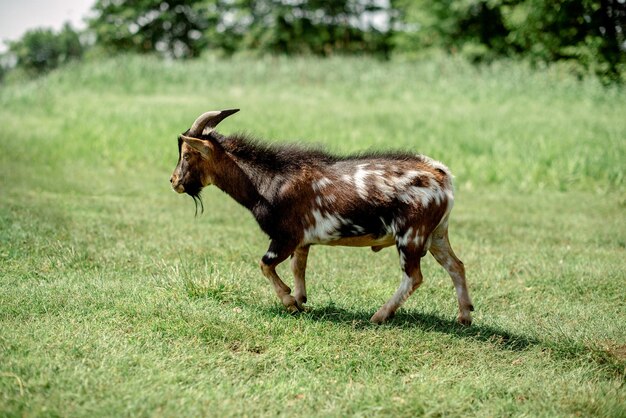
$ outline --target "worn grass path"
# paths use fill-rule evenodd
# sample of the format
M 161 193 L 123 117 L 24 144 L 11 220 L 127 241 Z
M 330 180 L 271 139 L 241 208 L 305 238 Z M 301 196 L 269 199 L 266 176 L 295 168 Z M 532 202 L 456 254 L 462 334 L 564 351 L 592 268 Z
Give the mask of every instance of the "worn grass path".
M 624 416 L 626 412 L 626 238 L 624 172 L 626 164 L 626 104 L 624 90 L 603 88 L 591 80 L 578 81 L 552 70 L 539 72 L 508 63 L 478 70 L 449 58 L 429 63 L 383 63 L 365 59 L 206 59 L 188 63 L 166 63 L 148 58 L 124 57 L 64 69 L 39 80 L 0 88 L 0 416 L 420 416 Z M 243 111 L 223 123 L 223 132 L 242 130 L 280 141 L 302 138 L 340 153 L 386 147 L 415 150 L 446 162 L 457 176 L 457 199 L 451 222 L 451 242 L 466 266 L 476 311 L 471 329 L 455 325 L 456 301 L 450 279 L 429 255 L 424 263 L 425 282 L 388 325 L 373 326 L 367 320 L 394 291 L 400 278 L 397 255 L 391 248 L 375 254 L 367 249 L 316 247 L 311 250 L 308 275 L 309 311 L 295 317 L 285 313 L 256 265 L 268 242 L 245 210 L 213 188 L 204 191 L 205 214 L 194 219 L 192 199 L 170 192 L 168 179 L 177 157 L 176 138 L 202 110 L 237 106 Z M 279 271 L 291 282 L 286 265 Z

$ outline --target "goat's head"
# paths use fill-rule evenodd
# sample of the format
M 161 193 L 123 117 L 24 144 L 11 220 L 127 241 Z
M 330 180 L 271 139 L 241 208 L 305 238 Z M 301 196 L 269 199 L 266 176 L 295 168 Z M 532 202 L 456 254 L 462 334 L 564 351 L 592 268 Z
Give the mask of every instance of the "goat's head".
M 215 163 L 214 159 L 217 149 L 215 141 L 210 135 L 219 122 L 230 115 L 236 113 L 240 109 L 231 109 L 227 110 L 206 112 L 197 118 L 189 130 L 180 135 L 178 139 L 179 159 L 170 180 L 173 189 L 179 193 L 186 193 L 193 197 L 195 202 L 203 203 L 198 196 L 203 187 L 212 184 Z

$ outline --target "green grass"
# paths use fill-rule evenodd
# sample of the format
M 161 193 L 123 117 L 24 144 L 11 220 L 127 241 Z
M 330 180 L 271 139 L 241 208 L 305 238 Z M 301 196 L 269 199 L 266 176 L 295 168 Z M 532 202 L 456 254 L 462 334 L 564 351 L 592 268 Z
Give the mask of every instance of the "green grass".
M 449 58 L 427 63 L 379 62 L 368 59 L 206 59 L 184 63 L 168 63 L 149 58 L 122 57 L 65 68 L 39 80 L 0 87 L 0 416 L 511 416 L 624 416 L 626 412 L 626 239 L 624 171 L 626 164 L 626 95 L 622 88 L 605 89 L 593 80 L 578 81 L 552 70 L 534 71 L 517 64 L 503 63 L 478 69 Z M 471 329 L 455 325 L 456 303 L 450 280 L 429 255 L 424 264 L 425 282 L 388 325 L 373 326 L 367 320 L 397 287 L 400 277 L 397 256 L 391 248 L 375 254 L 366 249 L 314 247 L 309 258 L 308 283 L 310 311 L 297 316 L 286 314 L 256 265 L 268 243 L 249 213 L 214 188 L 204 191 L 205 214 L 194 219 L 192 200 L 169 191 L 168 179 L 177 159 L 176 138 L 202 111 L 237 106 L 243 110 L 223 123 L 222 132 L 246 131 L 277 141 L 302 140 L 339 152 L 395 148 L 415 150 L 446 162 L 456 175 L 457 199 L 451 222 L 451 242 L 465 263 L 476 311 Z M 292 281 L 286 265 L 279 269 L 288 283 Z

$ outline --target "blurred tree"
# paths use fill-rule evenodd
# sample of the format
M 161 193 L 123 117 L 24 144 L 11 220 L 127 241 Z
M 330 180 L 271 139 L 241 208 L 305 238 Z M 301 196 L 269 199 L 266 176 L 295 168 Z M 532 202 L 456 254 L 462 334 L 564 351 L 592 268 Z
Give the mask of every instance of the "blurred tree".
M 388 56 L 391 51 L 418 55 L 431 50 L 458 53 L 475 62 L 506 56 L 525 57 L 534 62 L 566 62 L 570 68 L 582 74 L 593 71 L 606 80 L 620 80 L 626 76 L 626 0 L 442 0 L 433 2 L 425 0 L 97 0 L 93 8 L 96 16 L 90 20 L 90 33 L 101 50 L 116 52 L 157 52 L 175 58 L 195 57 L 208 48 L 226 51 L 253 50 L 273 53 L 329 55 L 339 53 L 358 53 Z M 18 41 L 9 43 L 9 51 L 15 58 L 16 65 L 30 72 L 41 72 L 83 55 L 84 48 L 76 32 L 67 24 L 60 33 L 47 29 L 36 29 L 28 32 Z
M 617 78 L 625 65 L 626 0 L 445 0 L 434 2 L 423 0 L 392 0 L 393 9 L 397 11 L 392 38 L 392 43 L 395 50 L 402 53 L 417 53 L 429 48 L 442 48 L 451 52 L 459 52 L 474 61 L 489 59 L 499 56 L 525 56 L 535 61 L 550 62 L 564 60 L 574 62 L 585 71 L 590 70 L 609 78 Z
M 584 69 L 594 71 L 609 78 L 619 77 L 620 66 L 626 64 L 625 57 L 626 2 L 618 0 L 525 0 L 511 6 L 506 13 L 506 25 L 509 31 L 507 41 L 519 51 L 529 56 L 532 60 L 548 62 L 562 60 L 575 62 Z
M 386 55 L 389 51 L 389 39 L 390 29 L 387 18 L 390 8 L 388 3 L 380 0 L 336 0 L 332 1 L 318 0 L 299 1 L 287 0 L 240 0 L 239 5 L 246 12 L 241 14 L 238 27 L 248 29 L 243 31 L 242 44 L 245 48 L 284 53 L 310 53 L 324 55 L 335 53 L 373 53 Z
M 392 37 L 393 46 L 398 52 L 407 53 L 414 53 L 419 52 L 421 48 L 442 48 L 450 52 L 464 52 L 472 61 L 479 61 L 507 51 L 506 38 L 508 31 L 504 24 L 501 10 L 504 4 L 511 1 L 503 0 L 444 0 L 433 2 L 426 0 L 392 0 L 392 5 L 397 14 L 394 23 L 394 33 Z
M 174 57 L 194 57 L 207 47 L 233 52 L 240 49 L 253 49 L 267 52 L 328 54 L 336 52 L 388 53 L 389 28 L 379 24 L 384 18 L 385 11 L 389 9 L 388 2 L 379 0 L 140 0 L 98 0 L 93 8 L 97 16 L 89 23 L 100 45 L 114 51 L 162 52 Z
M 81 57 L 84 50 L 79 38 L 78 33 L 74 31 L 70 24 L 66 23 L 61 31 L 57 33 L 50 29 L 39 28 L 28 31 L 17 41 L 8 43 L 10 53 L 14 55 L 16 60 L 15 65 L 29 72 L 40 73 L 54 68 L 73 59 L 77 59 Z
M 207 44 L 204 34 L 209 25 L 217 23 L 217 16 L 210 13 L 207 0 L 98 0 L 92 9 L 97 13 L 95 17 L 89 21 L 89 25 L 96 35 L 96 42 L 101 46 L 113 52 L 126 51 L 131 51 L 144 53 L 157 51 L 175 58 L 197 57 Z

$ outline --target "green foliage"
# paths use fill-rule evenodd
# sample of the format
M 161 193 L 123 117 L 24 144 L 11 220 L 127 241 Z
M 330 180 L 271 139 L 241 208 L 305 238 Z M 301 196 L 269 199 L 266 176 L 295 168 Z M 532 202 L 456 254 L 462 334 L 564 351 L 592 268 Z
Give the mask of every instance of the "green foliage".
M 396 31 L 393 35 L 393 40 L 398 52 L 411 53 L 418 51 L 422 48 L 443 48 L 452 52 L 458 52 L 465 48 L 471 49 L 475 53 L 467 55 L 477 61 L 482 60 L 486 57 L 501 53 L 505 48 L 505 38 L 507 31 L 502 20 L 501 9 L 502 3 L 507 0 L 484 1 L 480 0 L 449 0 L 434 2 L 423 0 L 395 0 L 391 3 L 400 13 L 398 18 L 401 30 Z M 481 50 L 477 56 L 474 54 Z
M 98 0 L 93 8 L 95 16 L 90 22 L 89 31 L 96 37 L 96 45 L 90 56 L 113 52 L 157 53 L 174 58 L 198 57 L 205 50 L 217 50 L 232 54 L 239 51 L 252 51 L 275 54 L 310 54 L 327 56 L 339 53 L 376 55 L 388 58 L 392 54 L 404 56 L 433 57 L 442 51 L 461 56 L 473 63 L 487 62 L 510 57 L 525 59 L 534 64 L 555 63 L 580 77 L 595 73 L 606 83 L 623 81 L 626 73 L 625 33 L 626 21 L 626 4 L 619 0 L 446 0 L 434 2 L 423 0 L 393 0 L 388 3 L 375 0 L 301 0 Z M 82 49 L 76 33 L 68 27 L 58 35 L 43 29 L 32 31 L 12 46 L 12 51 L 19 58 L 18 66 L 36 73 L 54 67 L 70 58 L 82 56 Z
M 321 0 L 313 0 L 301 2 L 290 2 L 282 0 L 248 0 L 241 3 L 242 12 L 249 11 L 249 14 L 244 14 L 242 29 L 242 48 L 281 53 L 311 53 L 321 55 L 329 55 L 335 53 L 388 54 L 387 33 L 377 29 L 371 21 L 366 19 L 374 13 L 386 10 L 374 0 L 342 0 L 330 2 Z
M 592 78 L 580 80 L 555 68 L 533 70 L 523 63 L 505 62 L 475 66 L 450 56 L 422 62 L 387 62 L 365 57 L 231 59 L 212 56 L 176 62 L 127 55 L 63 68 L 39 79 L 0 88 L 0 416 L 208 416 L 229 417 L 300 416 L 625 417 L 626 305 L 624 294 L 626 239 L 624 176 L 626 156 L 626 105 L 621 88 L 602 86 Z M 168 179 L 178 157 L 176 139 L 201 111 L 238 106 L 242 112 L 220 124 L 220 132 L 246 131 L 274 141 L 302 140 L 338 152 L 393 148 L 421 152 L 446 162 L 456 175 L 457 197 L 451 220 L 451 241 L 465 265 L 476 308 L 474 325 L 467 330 L 454 324 L 456 301 L 450 279 L 429 255 L 423 259 L 425 281 L 388 325 L 374 327 L 367 320 L 398 286 L 400 275 L 396 251 L 314 246 L 307 273 L 310 311 L 294 317 L 285 313 L 256 264 L 268 244 L 249 213 L 215 188 L 204 190 L 205 214 L 194 219 L 191 198 L 172 193 Z M 287 264 L 278 269 L 288 283 L 292 282 Z
M 398 17 L 400 30 L 394 31 L 392 41 L 397 52 L 413 54 L 418 53 L 424 48 L 443 48 L 451 52 L 458 52 L 473 61 L 491 60 L 497 57 L 508 56 L 526 57 L 535 62 L 569 61 L 578 66 L 578 73 L 596 73 L 608 80 L 619 80 L 626 64 L 626 54 L 623 47 L 626 38 L 623 29 L 626 25 L 626 4 L 617 0 L 558 0 L 448 0 L 439 2 L 404 0 L 395 0 L 391 3 L 400 13 Z
M 331 2 L 316 0 L 293 2 L 282 0 L 216 0 L 174 1 L 149 0 L 140 2 L 129 0 L 121 1 L 99 0 L 94 7 L 97 17 L 91 21 L 91 27 L 97 34 L 98 42 L 115 51 L 162 52 L 175 57 L 196 57 L 204 47 L 209 47 L 230 52 L 244 49 L 275 53 L 311 53 L 325 55 L 337 52 L 387 53 L 386 33 L 376 29 L 366 18 L 371 13 L 382 10 L 375 0 L 344 0 Z
M 207 44 L 203 32 L 211 25 L 216 23 L 216 18 L 205 5 L 206 1 L 202 0 L 98 0 L 92 9 L 97 15 L 90 22 L 90 27 L 96 34 L 98 43 L 103 47 L 114 52 L 137 52 L 144 53 L 157 51 L 166 55 L 179 58 L 197 57 Z
M 66 23 L 61 31 L 57 33 L 50 29 L 35 29 L 26 32 L 20 40 L 9 43 L 9 52 L 13 54 L 17 60 L 16 65 L 26 71 L 38 74 L 55 68 L 72 60 L 81 58 L 83 54 L 83 47 L 80 41 L 78 33 L 68 24 Z
M 620 75 L 620 67 L 626 64 L 626 52 L 621 47 L 626 41 L 626 35 L 623 31 L 626 26 L 626 5 L 616 0 L 603 1 L 599 0 L 561 0 L 557 1 L 525 0 L 504 9 L 506 17 L 505 23 L 509 31 L 507 41 L 516 49 L 535 61 L 549 62 L 560 61 L 570 61 L 579 65 L 582 70 L 594 72 L 608 78 L 618 79 Z

